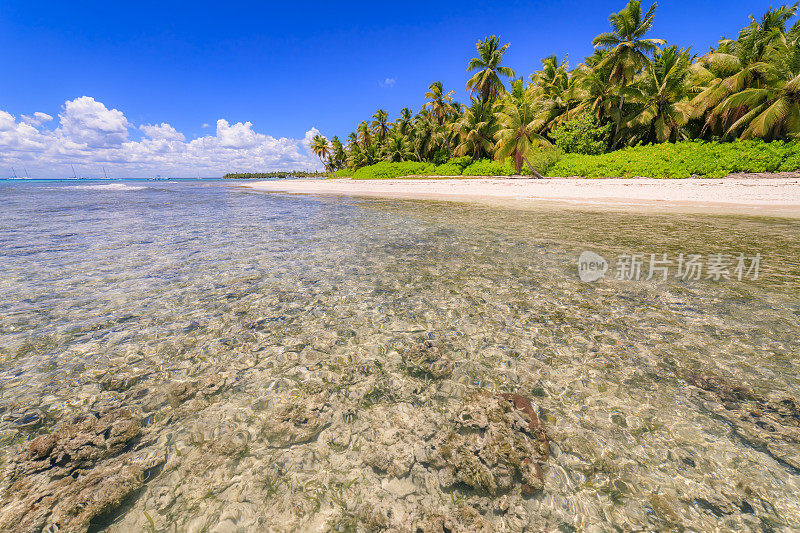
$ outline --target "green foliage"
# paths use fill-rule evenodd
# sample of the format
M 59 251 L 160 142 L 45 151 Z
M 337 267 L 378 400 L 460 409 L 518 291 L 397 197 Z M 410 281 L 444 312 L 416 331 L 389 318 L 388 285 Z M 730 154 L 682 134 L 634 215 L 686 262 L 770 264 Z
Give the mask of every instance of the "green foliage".
M 561 158 L 563 154 L 561 149 L 553 147 L 539 147 L 532 150 L 527 157 L 529 163 L 540 175 L 546 175 L 550 170 Z M 528 165 L 524 164 L 521 173 L 526 174 L 530 173 Z
M 515 174 L 513 160 L 508 159 L 501 163 L 493 160 L 483 159 L 473 163 L 464 169 L 462 173 L 465 176 L 509 176 Z
M 565 121 L 551 130 L 550 136 L 554 141 L 556 146 L 566 153 L 573 153 L 589 155 L 597 155 L 607 152 L 612 128 L 611 124 L 600 125 L 596 117 L 590 113 L 582 113 L 574 118 Z
M 779 141 L 768 143 L 758 140 L 727 143 L 708 143 L 700 141 L 638 146 L 600 155 L 567 154 L 549 170 L 549 176 L 617 177 L 687 178 L 695 175 L 716 178 L 739 172 L 761 172 L 794 171 L 800 169 L 800 141 L 786 143 Z
M 460 168 L 460 173 L 467 167 L 473 163 L 472 157 L 468 156 L 463 156 L 461 157 L 455 157 L 449 160 L 448 163 L 458 165 Z
M 353 179 L 391 179 L 406 176 L 411 176 L 432 175 L 435 167 L 431 163 L 409 162 L 380 162 L 378 163 L 360 168 L 353 173 Z
M 344 168 L 340 169 L 335 171 L 335 172 L 330 174 L 329 177 L 334 178 L 343 178 L 352 177 L 354 173 L 354 171 L 350 169 Z
M 449 162 L 444 164 L 436 166 L 434 169 L 434 175 L 439 176 L 456 176 L 461 175 L 463 170 L 461 166 L 453 162 Z

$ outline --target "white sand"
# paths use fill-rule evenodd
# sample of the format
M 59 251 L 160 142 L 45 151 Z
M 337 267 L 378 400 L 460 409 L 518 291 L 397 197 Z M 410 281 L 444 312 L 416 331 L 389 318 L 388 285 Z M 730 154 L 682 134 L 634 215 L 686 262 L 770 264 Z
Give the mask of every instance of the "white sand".
M 709 212 L 735 212 L 800 217 L 800 178 L 783 178 L 730 177 L 721 179 L 588 179 L 574 178 L 552 179 L 504 179 L 500 178 L 442 179 L 352 180 L 348 179 L 265 181 L 243 184 L 259 191 L 325 195 L 344 195 L 393 198 L 450 200 L 512 205 L 546 205 L 603 206 L 622 209 L 667 209 Z

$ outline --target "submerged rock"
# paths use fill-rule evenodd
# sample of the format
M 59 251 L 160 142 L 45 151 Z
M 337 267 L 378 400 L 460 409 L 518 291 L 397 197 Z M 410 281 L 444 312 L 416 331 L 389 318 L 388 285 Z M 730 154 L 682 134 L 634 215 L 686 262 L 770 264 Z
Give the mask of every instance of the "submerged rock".
M 445 350 L 443 346 L 439 341 L 431 340 L 426 340 L 414 346 L 403 355 L 403 360 L 407 370 L 411 374 L 418 377 L 429 377 L 435 379 L 442 379 L 451 376 L 454 369 L 454 363 L 444 358 Z
M 5 474 L 8 483 L 3 484 L 3 505 L 0 509 L 0 531 L 28 532 L 39 531 L 47 527 L 60 531 L 85 531 L 95 517 L 114 510 L 131 494 L 143 485 L 146 471 L 162 463 L 164 457 L 156 454 L 123 453 L 142 432 L 139 418 L 126 408 L 102 413 L 91 413 L 80 416 L 48 435 L 42 435 L 19 447 L 16 453 L 10 457 Z
M 312 441 L 326 428 L 332 423 L 333 413 L 328 401 L 328 395 L 324 392 L 313 394 L 305 394 L 290 398 L 280 403 L 268 416 L 263 428 L 262 433 L 272 447 L 286 447 Z
M 708 374 L 694 374 L 687 377 L 687 381 L 698 388 L 709 409 L 730 424 L 738 437 L 753 446 L 764 451 L 784 466 L 796 471 L 800 471 L 800 401 L 790 397 L 765 398 L 746 387 L 721 377 Z
M 486 392 L 478 392 L 469 397 L 456 418 L 456 428 L 424 450 L 418 460 L 440 470 L 440 480 L 444 486 L 463 483 L 474 489 L 495 495 L 511 491 L 516 484 L 520 484 L 522 493 L 527 496 L 544 487 L 541 463 L 547 460 L 549 453 L 549 441 L 544 428 L 528 400 L 515 394 L 492 395 Z

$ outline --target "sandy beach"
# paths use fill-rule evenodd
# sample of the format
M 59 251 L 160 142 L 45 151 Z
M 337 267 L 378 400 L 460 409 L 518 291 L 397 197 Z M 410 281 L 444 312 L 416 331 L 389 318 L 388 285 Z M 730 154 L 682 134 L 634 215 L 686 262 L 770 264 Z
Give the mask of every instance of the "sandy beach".
M 343 195 L 411 199 L 427 199 L 474 202 L 517 206 L 546 205 L 579 206 L 599 206 L 623 210 L 657 209 L 684 210 L 695 212 L 725 212 L 800 217 L 800 178 L 730 177 L 721 179 L 698 179 L 668 180 L 643 178 L 621 179 L 590 179 L 572 178 L 550 179 L 510 179 L 504 178 L 353 180 L 349 179 L 266 181 L 243 184 L 258 191 L 324 195 Z

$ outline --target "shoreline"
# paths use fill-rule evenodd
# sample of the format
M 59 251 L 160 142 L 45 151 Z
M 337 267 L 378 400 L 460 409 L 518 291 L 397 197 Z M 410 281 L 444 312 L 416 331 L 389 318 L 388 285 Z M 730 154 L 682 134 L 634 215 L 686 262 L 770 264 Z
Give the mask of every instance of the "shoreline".
M 412 179 L 354 180 L 347 178 L 320 180 L 261 181 L 241 184 L 245 188 L 259 191 L 280 193 L 467 202 L 509 207 L 555 206 L 581 208 L 589 207 L 629 211 L 658 211 L 763 215 L 800 218 L 800 177 L 786 177 L 762 175 L 742 177 L 734 176 L 718 179 L 693 179 L 611 178 L 599 179 L 571 178 L 543 179 L 474 177 L 468 178 L 441 178 L 421 177 Z

